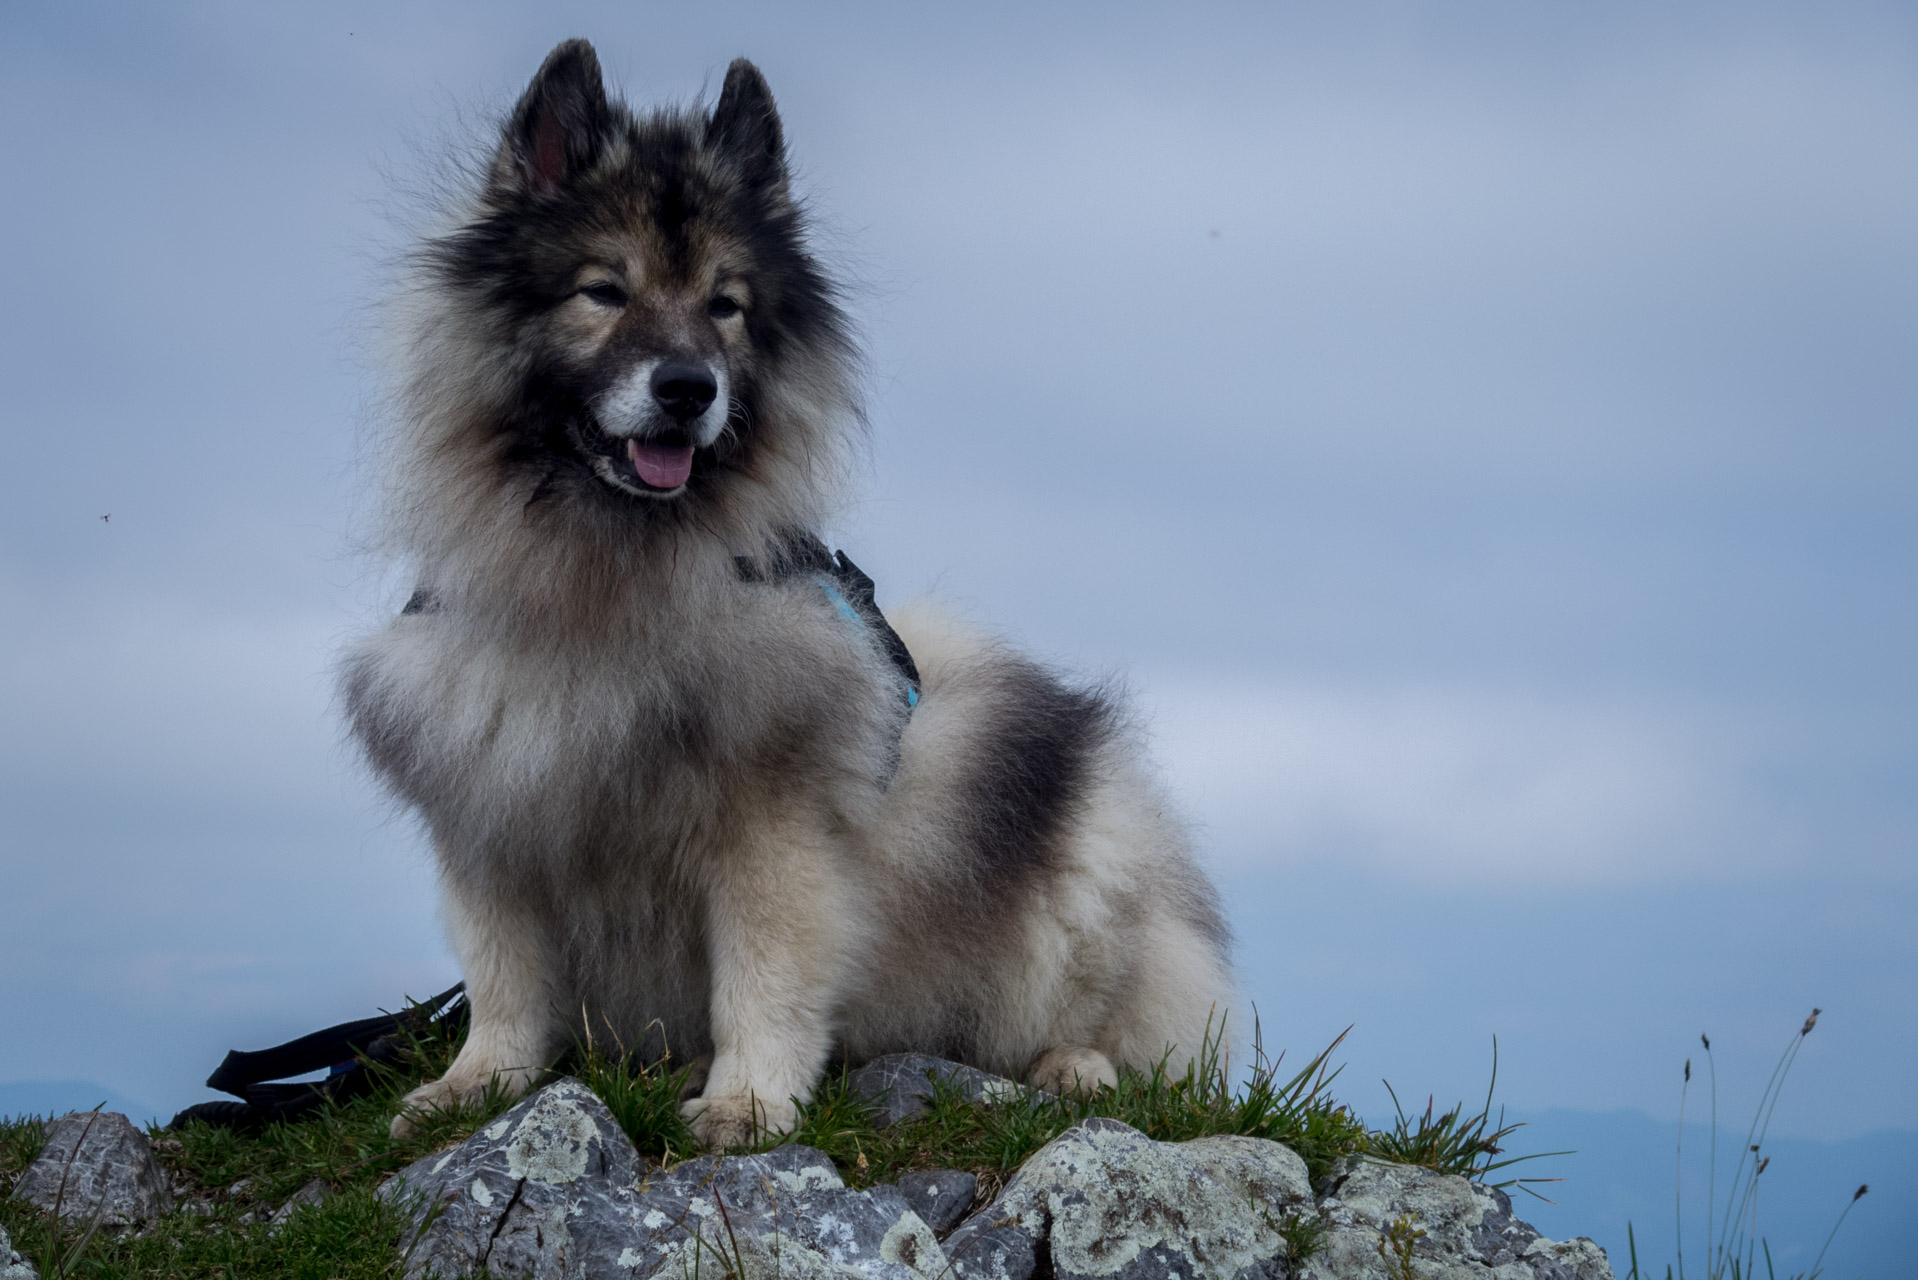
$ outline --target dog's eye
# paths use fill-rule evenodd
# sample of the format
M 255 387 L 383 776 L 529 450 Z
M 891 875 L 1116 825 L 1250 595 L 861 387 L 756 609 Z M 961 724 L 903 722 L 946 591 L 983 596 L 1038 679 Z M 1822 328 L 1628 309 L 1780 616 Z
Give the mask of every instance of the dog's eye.
M 708 315 L 714 319 L 725 319 L 739 314 L 742 309 L 740 305 L 734 298 L 723 294 L 715 296 L 708 304 Z
M 629 299 L 626 291 L 616 283 L 604 281 L 587 284 L 578 291 L 598 304 L 611 307 L 623 307 Z

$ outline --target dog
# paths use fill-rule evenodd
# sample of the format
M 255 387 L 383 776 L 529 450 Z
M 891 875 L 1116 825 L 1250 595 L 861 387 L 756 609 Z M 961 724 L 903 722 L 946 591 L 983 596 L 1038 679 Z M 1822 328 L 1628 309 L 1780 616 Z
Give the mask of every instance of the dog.
M 471 1030 L 446 1075 L 408 1094 L 394 1131 L 497 1085 L 520 1093 L 585 1032 L 649 1058 L 710 1059 L 704 1085 L 682 1108 L 700 1141 L 721 1148 L 790 1129 L 828 1064 L 895 1051 L 928 1051 L 1053 1090 L 1104 1088 L 1123 1070 L 1192 1063 L 1221 1028 L 1235 995 L 1219 901 L 1110 690 L 1077 686 L 931 605 L 880 616 L 848 562 L 825 556 L 817 540 L 862 431 L 856 343 L 790 186 L 782 124 L 764 76 L 745 59 L 732 63 L 715 107 L 636 112 L 607 95 L 592 45 L 570 40 L 545 59 L 443 229 L 420 244 L 398 304 L 387 532 L 420 584 L 404 611 L 344 655 L 340 687 L 353 734 L 386 787 L 423 817 L 436 853 L 446 926 L 471 999 Z

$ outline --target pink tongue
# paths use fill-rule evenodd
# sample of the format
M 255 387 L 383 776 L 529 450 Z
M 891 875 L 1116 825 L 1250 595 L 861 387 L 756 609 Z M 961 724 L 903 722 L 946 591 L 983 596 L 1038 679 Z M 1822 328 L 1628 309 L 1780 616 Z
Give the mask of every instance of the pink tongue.
M 628 445 L 629 456 L 638 475 L 648 485 L 662 489 L 676 489 L 687 482 L 692 467 L 693 449 L 691 445 L 668 446 L 629 440 Z

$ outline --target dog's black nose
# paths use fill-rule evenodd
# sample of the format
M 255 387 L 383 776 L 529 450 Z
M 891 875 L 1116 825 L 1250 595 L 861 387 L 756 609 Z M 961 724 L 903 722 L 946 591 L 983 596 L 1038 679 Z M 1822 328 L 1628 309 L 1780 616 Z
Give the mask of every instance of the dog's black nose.
M 651 376 L 651 392 L 664 412 L 675 419 L 686 421 L 702 415 L 716 398 L 718 388 L 716 379 L 710 370 L 703 366 L 669 361 L 658 365 Z

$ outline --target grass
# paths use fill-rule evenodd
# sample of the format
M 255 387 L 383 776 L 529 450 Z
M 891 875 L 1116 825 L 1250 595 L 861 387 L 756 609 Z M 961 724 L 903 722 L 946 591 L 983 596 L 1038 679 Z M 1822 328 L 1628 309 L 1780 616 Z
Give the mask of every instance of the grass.
M 802 1115 L 795 1139 L 826 1151 L 846 1170 L 852 1186 L 889 1181 L 912 1169 L 952 1168 L 974 1173 L 986 1188 L 995 1188 L 1032 1154 L 1076 1123 L 1095 1117 L 1116 1118 L 1158 1141 L 1179 1141 L 1219 1134 L 1235 1134 L 1280 1141 L 1299 1153 L 1316 1182 L 1337 1158 L 1364 1151 L 1367 1137 L 1363 1124 L 1347 1109 L 1330 1098 L 1328 1061 L 1337 1040 L 1294 1074 L 1281 1078 L 1279 1062 L 1257 1050 L 1249 1079 L 1240 1089 L 1232 1089 L 1214 1048 L 1176 1075 L 1162 1061 L 1149 1072 L 1123 1074 L 1116 1087 L 1086 1096 L 1058 1097 L 1033 1091 L 989 1105 L 965 1100 L 953 1089 L 936 1084 L 929 1109 L 881 1131 L 872 1124 L 870 1113 L 852 1095 L 844 1076 L 828 1081 Z
M 250 1134 L 193 1123 L 177 1131 L 152 1131 L 157 1159 L 186 1186 L 181 1205 L 137 1235 L 101 1232 L 74 1248 L 82 1230 L 70 1221 L 63 1232 L 48 1216 L 6 1196 L 44 1143 L 44 1124 L 29 1117 L 0 1123 L 0 1216 L 20 1251 L 41 1267 L 43 1280 L 278 1276 L 332 1280 L 395 1276 L 406 1217 L 374 1195 L 380 1180 L 421 1156 L 463 1139 L 510 1104 L 499 1095 L 456 1113 L 430 1115 L 416 1134 L 394 1140 L 387 1129 L 403 1092 L 443 1071 L 458 1047 L 454 1034 L 435 1027 L 419 1035 L 398 1065 L 376 1067 L 376 1089 L 303 1118 Z M 1481 1178 L 1490 1170 L 1483 1130 L 1460 1125 L 1457 1116 L 1405 1118 L 1389 1133 L 1369 1133 L 1356 1115 L 1330 1097 L 1330 1058 L 1343 1036 L 1290 1075 L 1257 1047 L 1249 1079 L 1235 1089 L 1214 1053 L 1176 1074 L 1163 1064 L 1089 1097 L 1059 1098 L 1033 1092 L 991 1105 L 972 1102 L 939 1085 L 928 1111 L 882 1130 L 852 1092 L 845 1072 L 824 1081 L 789 1139 L 826 1151 L 856 1188 L 893 1180 L 911 1169 L 954 1168 L 978 1175 L 980 1203 L 991 1198 L 1026 1158 L 1074 1124 L 1096 1115 L 1118 1119 L 1163 1142 L 1236 1133 L 1281 1141 L 1299 1153 L 1316 1183 L 1340 1157 L 1369 1153 Z M 685 1069 L 635 1064 L 588 1043 L 563 1066 L 597 1093 L 649 1162 L 671 1163 L 699 1150 L 677 1112 Z M 267 1219 L 297 1191 L 316 1178 L 330 1191 L 319 1204 L 300 1206 L 278 1227 Z M 1322 1224 L 1302 1219 L 1280 1224 L 1295 1255 L 1314 1250 Z
M 97 1232 L 74 1259 L 67 1259 L 78 1230 L 9 1197 L 14 1183 L 46 1140 L 43 1121 L 29 1117 L 0 1122 L 0 1217 L 20 1252 L 39 1267 L 43 1280 L 79 1277 L 185 1279 L 272 1276 L 300 1280 L 357 1280 L 398 1275 L 395 1246 L 407 1224 L 405 1216 L 373 1195 L 380 1179 L 422 1155 L 465 1137 L 509 1104 L 500 1096 L 458 1113 L 433 1115 L 415 1135 L 395 1141 L 386 1131 L 400 1094 L 447 1066 L 457 1045 L 432 1031 L 416 1039 L 402 1069 L 371 1067 L 381 1075 L 374 1092 L 325 1109 L 300 1123 L 269 1126 L 255 1135 L 194 1123 L 178 1131 L 151 1130 L 157 1159 L 186 1184 L 181 1205 L 138 1234 Z M 332 1192 L 318 1204 L 300 1207 L 277 1231 L 266 1219 L 299 1188 L 317 1177 Z
M 1710 1111 L 1707 1193 L 1704 1211 L 1705 1258 L 1702 1273 L 1706 1280 L 1757 1280 L 1761 1261 L 1766 1280 L 1777 1280 L 1768 1244 L 1759 1229 L 1759 1203 L 1762 1177 L 1771 1163 L 1762 1150 L 1785 1082 L 1806 1037 L 1814 1030 L 1822 1010 L 1814 1008 L 1781 1054 L 1762 1093 L 1730 1179 L 1722 1208 L 1717 1204 L 1718 1111 L 1715 1064 L 1708 1035 L 1700 1035 L 1708 1069 Z M 1686 1215 L 1683 1197 L 1684 1119 L 1693 1065 L 1688 1057 L 1683 1066 L 1675 1172 L 1676 1262 L 1665 1267 L 1665 1280 L 1688 1280 L 1684 1250 Z M 1818 1280 L 1826 1252 L 1854 1206 L 1869 1190 L 1861 1184 L 1842 1208 L 1817 1257 L 1807 1270 L 1794 1274 L 1789 1280 Z M 1641 1272 L 1634 1231 L 1628 1222 L 1629 1269 L 1626 1280 L 1642 1280 L 1652 1272 Z
M 1238 1134 L 1281 1141 L 1302 1155 L 1314 1179 L 1324 1176 L 1334 1159 L 1368 1149 L 1363 1123 L 1326 1093 L 1334 1073 L 1326 1064 L 1343 1035 L 1296 1074 L 1281 1079 L 1278 1064 L 1255 1046 L 1255 1064 L 1245 1085 L 1233 1090 L 1213 1044 L 1198 1060 L 1176 1075 L 1163 1062 L 1146 1073 L 1124 1073 L 1115 1088 L 1082 1097 L 1057 1097 L 1032 1090 L 991 1104 L 966 1100 L 954 1087 L 935 1081 L 928 1110 L 883 1129 L 875 1123 L 873 1109 L 856 1098 L 846 1070 L 825 1079 L 801 1112 L 794 1132 L 741 1151 L 794 1141 L 825 1151 L 840 1166 L 849 1185 L 860 1187 L 891 1181 L 912 1169 L 960 1169 L 996 1185 L 1041 1147 L 1084 1119 L 1110 1116 L 1159 1141 L 1177 1141 L 1217 1134 Z M 676 1112 L 684 1070 L 636 1064 L 588 1044 L 565 1067 L 599 1095 L 643 1154 L 669 1160 L 698 1149 Z
M 1525 1125 L 1519 1123 L 1505 1124 L 1502 1109 L 1496 1126 L 1491 1120 L 1498 1065 L 1497 1040 L 1493 1037 L 1491 1074 L 1484 1106 L 1473 1116 L 1465 1116 L 1463 1101 L 1441 1115 L 1434 1116 L 1434 1099 L 1428 1095 L 1428 1105 L 1422 1114 L 1408 1117 L 1389 1081 L 1384 1083 L 1394 1103 L 1396 1116 L 1393 1128 L 1369 1134 L 1368 1153 L 1384 1160 L 1458 1174 L 1483 1183 L 1490 1175 L 1527 1160 L 1572 1154 L 1567 1151 L 1545 1152 L 1495 1159 L 1507 1150 L 1499 1144 Z M 1540 1199 L 1546 1199 L 1529 1184 L 1557 1181 L 1561 1179 L 1515 1177 L 1488 1184 L 1497 1188 L 1517 1187 Z

